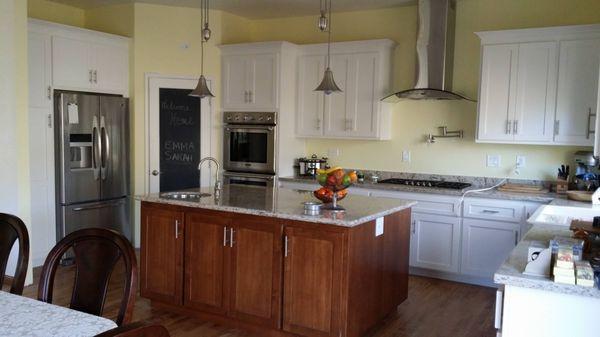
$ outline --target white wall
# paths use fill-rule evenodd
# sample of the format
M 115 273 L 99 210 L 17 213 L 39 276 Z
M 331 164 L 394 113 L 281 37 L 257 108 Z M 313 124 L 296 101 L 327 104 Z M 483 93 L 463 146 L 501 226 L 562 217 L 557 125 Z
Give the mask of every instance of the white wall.
M 29 199 L 29 177 L 27 111 L 27 2 L 20 0 L 0 0 L 0 212 L 16 214 L 28 225 L 30 212 Z M 14 253 L 7 268 L 7 274 L 14 274 L 15 260 Z M 32 283 L 31 263 L 26 284 Z

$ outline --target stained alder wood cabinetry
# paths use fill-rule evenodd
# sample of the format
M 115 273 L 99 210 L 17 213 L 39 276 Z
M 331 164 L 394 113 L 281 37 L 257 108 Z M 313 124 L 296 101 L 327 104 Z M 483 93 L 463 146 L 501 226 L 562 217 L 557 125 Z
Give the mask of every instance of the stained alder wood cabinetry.
M 396 308 L 407 296 L 410 209 L 386 216 L 383 235 L 375 236 L 376 221 L 372 221 L 351 228 L 312 223 L 143 202 L 142 207 L 142 296 L 152 300 L 153 305 L 220 323 L 258 332 L 265 336 L 299 336 L 355 337 L 362 336 Z

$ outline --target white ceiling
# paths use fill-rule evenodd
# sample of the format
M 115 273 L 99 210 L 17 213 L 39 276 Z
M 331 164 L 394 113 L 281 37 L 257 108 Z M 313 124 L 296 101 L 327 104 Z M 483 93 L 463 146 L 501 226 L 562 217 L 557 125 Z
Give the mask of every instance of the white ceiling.
M 219 9 L 244 17 L 252 19 L 311 15 L 318 12 L 319 4 L 319 0 L 212 0 L 210 3 L 210 8 Z M 52 0 L 52 1 L 66 4 L 86 9 L 108 5 L 141 2 L 186 7 L 200 7 L 200 0 Z M 415 4 L 417 0 L 333 0 L 332 5 L 333 11 L 339 12 L 386 8 L 406 5 Z

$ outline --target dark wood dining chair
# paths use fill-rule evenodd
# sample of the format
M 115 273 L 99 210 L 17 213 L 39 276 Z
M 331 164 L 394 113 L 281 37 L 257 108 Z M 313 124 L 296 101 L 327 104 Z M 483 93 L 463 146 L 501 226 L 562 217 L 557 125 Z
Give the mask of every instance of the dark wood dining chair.
M 94 337 L 170 337 L 170 335 L 166 328 L 162 325 L 145 322 L 136 322 L 115 328 L 100 334 L 99 334 Z
M 118 315 L 116 321 L 117 325 L 121 326 L 130 322 L 132 317 L 137 285 L 137 262 L 134 249 L 130 242 L 121 234 L 115 231 L 103 228 L 89 228 L 76 231 L 68 235 L 57 243 L 47 256 L 40 277 L 38 292 L 38 300 L 52 304 L 53 292 L 53 286 L 56 270 L 64 253 L 71 248 L 73 249 L 76 272 L 72 295 L 69 308 L 98 316 L 102 315 L 110 277 L 117 261 L 122 257 L 125 267 L 125 286 Z
M 14 294 L 21 295 L 23 291 L 29 260 L 30 245 L 28 231 L 25 225 L 21 219 L 11 214 L 0 213 L 0 290 L 4 284 L 6 269 L 9 257 L 14 244 L 18 239 L 19 247 L 17 265 L 10 289 L 10 293 Z

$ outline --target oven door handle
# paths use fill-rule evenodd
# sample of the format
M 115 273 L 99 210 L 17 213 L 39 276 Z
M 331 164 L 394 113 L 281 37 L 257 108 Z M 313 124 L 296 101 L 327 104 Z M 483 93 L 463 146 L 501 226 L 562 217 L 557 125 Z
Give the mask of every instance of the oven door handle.
M 257 174 L 253 174 L 249 173 L 250 174 L 238 173 L 239 172 L 233 173 L 224 172 L 221 174 L 225 177 L 230 177 L 249 178 L 258 180 L 269 181 L 273 181 L 275 178 L 275 176 L 266 176 Z
M 241 132 L 248 131 L 261 130 L 270 131 L 274 131 L 275 127 L 274 126 L 254 125 L 249 125 L 247 126 L 226 126 L 225 129 L 227 132 L 234 131 L 238 132 L 241 131 Z

